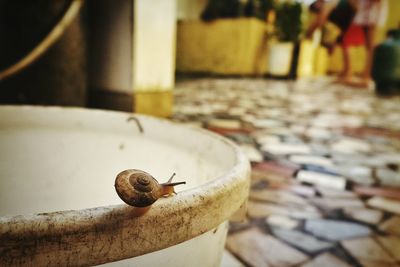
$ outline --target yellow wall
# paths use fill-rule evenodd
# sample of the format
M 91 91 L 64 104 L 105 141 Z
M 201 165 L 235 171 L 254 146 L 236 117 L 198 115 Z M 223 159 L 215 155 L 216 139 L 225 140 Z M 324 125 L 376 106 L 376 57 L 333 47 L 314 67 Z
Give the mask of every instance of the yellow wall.
M 177 70 L 181 72 L 206 72 L 222 74 L 248 74 L 265 73 L 266 69 L 266 46 L 265 23 L 255 18 L 241 18 L 239 19 L 220 19 L 212 22 L 192 21 L 182 21 L 178 23 L 177 44 Z
M 353 73 L 359 74 L 363 72 L 364 71 L 366 56 L 366 51 L 364 47 L 360 46 L 356 47 L 353 47 L 349 48 L 351 73 L 355 74 Z M 341 72 L 343 68 L 343 56 L 341 47 L 337 46 L 330 57 L 328 66 L 328 72 L 337 73 Z
M 180 20 L 199 20 L 201 16 L 201 14 L 206 7 L 208 2 L 208 0 L 177 0 L 177 19 Z
M 222 74 L 242 74 L 246 75 L 259 73 L 264 74 L 267 72 L 267 48 L 265 30 L 266 24 L 256 19 L 243 18 L 239 19 L 223 19 L 208 23 L 201 22 L 192 18 L 192 21 L 183 21 L 178 24 L 177 45 L 177 70 L 183 72 L 206 72 Z M 326 49 L 313 47 L 308 44 L 302 46 L 302 50 L 300 55 L 298 73 L 300 77 L 309 76 L 312 72 L 317 75 L 322 75 L 328 71 L 336 73 L 341 71 L 343 67 L 343 61 L 341 48 L 339 47 L 334 51 L 333 55 L 329 57 Z M 385 38 L 386 31 L 391 28 L 395 28 L 400 26 L 400 0 L 387 0 L 389 5 L 386 27 L 377 30 L 376 39 L 379 43 Z M 364 69 L 366 52 L 364 47 L 351 47 L 350 52 L 351 68 L 353 73 L 361 73 Z M 308 55 L 314 55 L 314 59 L 309 60 Z M 311 65 L 314 60 L 313 66 Z
M 386 22 L 387 28 L 399 28 L 400 26 L 400 1 L 398 0 L 388 0 L 389 6 L 389 10 L 387 24 Z
M 312 41 L 308 40 L 303 40 L 300 44 L 300 49 L 298 57 L 297 76 L 299 78 L 312 76 L 315 72 L 316 67 L 314 61 L 315 63 L 315 57 L 318 56 L 317 53 L 317 47 Z M 319 59 L 322 60 L 322 57 Z

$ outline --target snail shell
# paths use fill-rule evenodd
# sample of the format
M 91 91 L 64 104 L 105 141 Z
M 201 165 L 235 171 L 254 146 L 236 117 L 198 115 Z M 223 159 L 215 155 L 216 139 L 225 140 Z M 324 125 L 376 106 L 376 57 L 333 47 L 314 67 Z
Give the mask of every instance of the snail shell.
M 149 174 L 143 171 L 134 169 L 130 169 L 124 171 L 117 175 L 115 182 L 115 187 L 117 192 L 119 196 L 123 201 L 129 205 L 137 207 L 145 207 L 150 205 L 154 203 L 161 195 L 162 188 L 155 178 Z
M 129 205 L 140 208 L 147 207 L 151 205 L 158 199 L 163 196 L 169 196 L 175 193 L 173 186 L 183 184 L 186 182 L 182 182 L 172 183 L 171 181 L 175 174 L 169 179 L 167 183 L 159 184 L 157 180 L 152 176 L 146 172 L 140 170 L 134 169 L 130 169 L 121 172 L 117 176 L 115 182 L 115 186 L 117 193 L 122 200 Z

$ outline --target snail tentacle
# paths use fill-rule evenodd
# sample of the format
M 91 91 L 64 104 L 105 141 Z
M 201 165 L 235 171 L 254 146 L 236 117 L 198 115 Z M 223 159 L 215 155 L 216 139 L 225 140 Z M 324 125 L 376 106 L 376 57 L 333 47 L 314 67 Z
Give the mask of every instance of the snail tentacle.
M 173 173 L 167 182 L 167 183 L 171 183 L 172 181 L 172 180 L 176 174 L 177 173 Z

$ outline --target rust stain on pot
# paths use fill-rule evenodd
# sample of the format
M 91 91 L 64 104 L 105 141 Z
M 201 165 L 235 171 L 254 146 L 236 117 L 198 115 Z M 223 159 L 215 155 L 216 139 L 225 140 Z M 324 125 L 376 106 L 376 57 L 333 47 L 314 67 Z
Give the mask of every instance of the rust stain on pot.
M 217 233 L 219 225 L 230 218 L 240 207 L 248 195 L 250 183 L 250 166 L 246 158 L 233 143 L 203 130 L 195 130 L 207 135 L 216 138 L 230 147 L 236 156 L 234 164 L 225 174 L 195 188 L 181 192 L 172 198 L 160 198 L 144 216 L 137 217 L 133 208 L 125 204 L 86 209 L 18 216 L 0 217 L 0 266 L 26 266 L 61 265 L 88 266 L 130 258 L 173 246 L 210 231 Z
M 105 263 L 141 255 L 168 247 L 185 241 L 217 227 L 223 221 L 229 218 L 239 207 L 242 201 L 243 197 L 247 195 L 249 185 L 247 168 L 242 168 L 228 179 L 232 186 L 228 188 L 219 179 L 208 185 L 211 190 L 196 189 L 185 191 L 172 198 L 163 198 L 156 202 L 146 215 L 137 218 L 133 208 L 126 205 L 109 206 L 78 211 L 68 211 L 43 215 L 18 216 L 6 218 L 1 218 L 0 237 L 0 265 L 41 265 L 49 263 L 53 265 L 65 265 L 65 259 L 69 258 L 74 265 L 82 266 Z M 237 177 L 248 177 L 243 179 Z M 95 259 L 92 255 L 96 255 Z

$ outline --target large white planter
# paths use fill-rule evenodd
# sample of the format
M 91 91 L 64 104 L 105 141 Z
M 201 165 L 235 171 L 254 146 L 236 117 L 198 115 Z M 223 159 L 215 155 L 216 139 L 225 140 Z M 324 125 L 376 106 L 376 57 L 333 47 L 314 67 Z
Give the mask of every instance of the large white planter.
M 289 74 L 293 55 L 294 44 L 289 42 L 285 42 L 281 43 L 271 43 L 269 47 L 268 64 L 268 69 L 270 74 L 274 76 L 286 76 Z
M 35 266 L 83 266 L 101 264 L 131 258 L 133 259 L 112 263 L 119 266 L 218 266 L 223 251 L 227 228 L 227 221 L 247 199 L 249 184 L 249 162 L 234 144 L 223 138 L 203 130 L 188 128 L 150 117 L 134 115 L 143 129 L 142 134 L 135 120 L 129 120 L 132 114 L 106 111 L 69 108 L 24 107 L 6 106 L 0 108 L 0 216 L 0 266 L 16 265 Z M 132 207 L 122 204 L 114 190 L 114 177 L 121 171 L 130 168 L 142 169 L 150 173 L 163 183 L 173 172 L 177 173 L 176 180 L 187 180 L 187 185 L 177 188 L 178 194 L 172 197 L 159 199 L 143 217 L 135 217 Z

